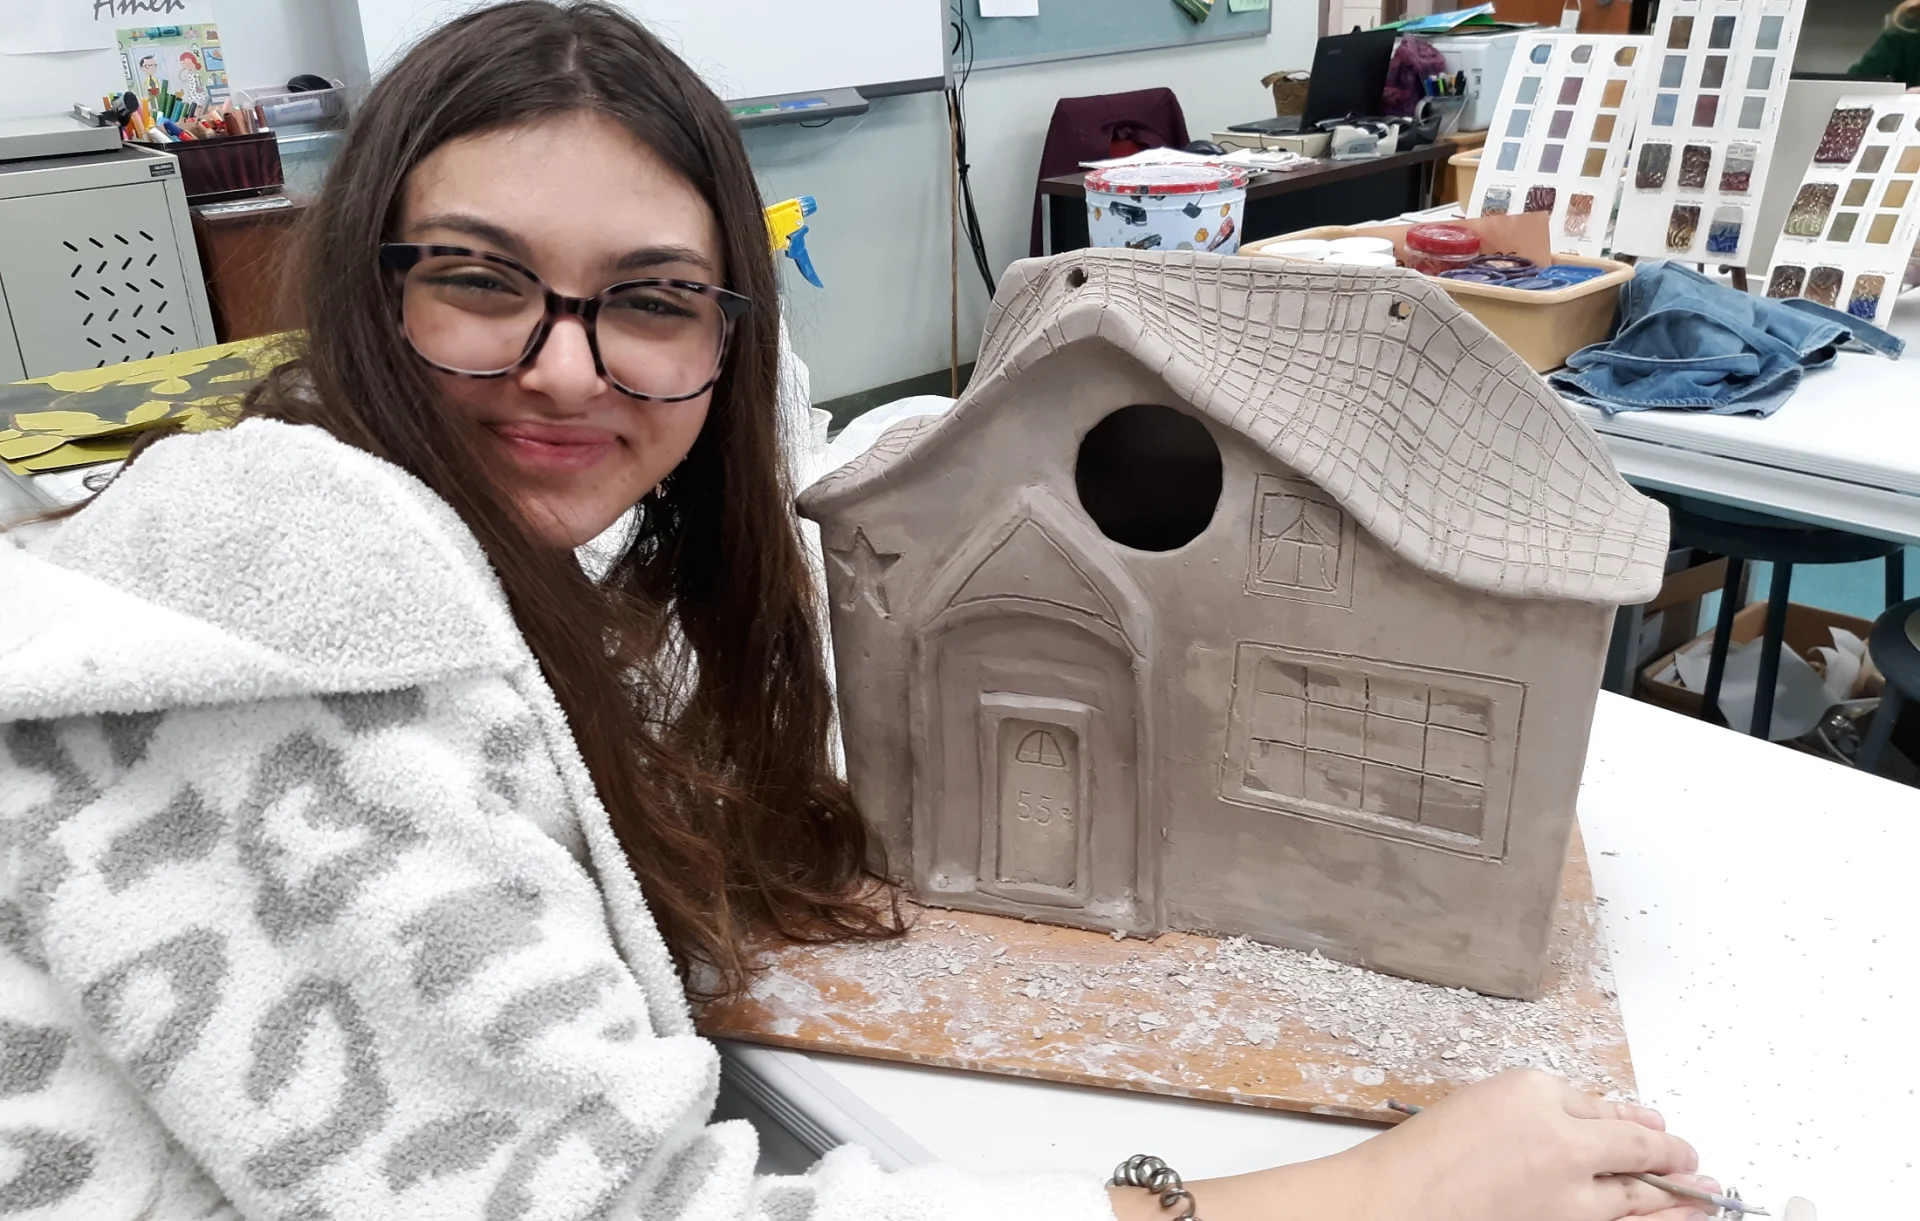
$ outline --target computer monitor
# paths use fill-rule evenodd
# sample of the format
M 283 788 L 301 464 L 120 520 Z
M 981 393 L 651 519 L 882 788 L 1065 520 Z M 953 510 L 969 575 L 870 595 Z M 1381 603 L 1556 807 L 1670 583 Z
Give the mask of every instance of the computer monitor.
M 1316 48 L 1301 127 L 1308 130 L 1324 120 L 1352 115 L 1369 116 L 1377 114 L 1398 34 L 1396 30 L 1380 29 L 1321 37 Z

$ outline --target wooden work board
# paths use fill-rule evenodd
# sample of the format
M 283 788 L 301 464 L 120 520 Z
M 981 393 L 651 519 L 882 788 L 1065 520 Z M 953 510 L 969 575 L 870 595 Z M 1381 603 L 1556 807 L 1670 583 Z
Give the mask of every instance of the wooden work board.
M 792 1048 L 1384 1122 L 1399 1118 L 1383 1106 L 1388 1097 L 1424 1104 L 1504 1067 L 1526 1064 L 1556 1070 L 1597 1093 L 1632 1097 L 1632 1068 L 1583 846 L 1575 833 L 1557 911 L 1547 986 L 1539 1002 L 1512 1001 L 1402 980 L 1311 955 L 1230 939 L 1169 932 L 1150 942 L 996 916 L 909 906 L 915 926 L 903 941 L 820 946 L 787 944 L 759 951 L 760 972 L 746 995 L 704 1008 L 698 1024 L 705 1035 Z

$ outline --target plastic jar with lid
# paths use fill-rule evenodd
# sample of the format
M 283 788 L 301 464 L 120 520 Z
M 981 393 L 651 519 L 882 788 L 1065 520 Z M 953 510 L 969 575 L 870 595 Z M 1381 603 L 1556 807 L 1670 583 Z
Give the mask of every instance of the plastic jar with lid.
M 1446 223 L 1428 223 L 1414 226 L 1407 231 L 1405 262 L 1408 267 L 1428 275 L 1437 275 L 1443 272 L 1467 268 L 1480 252 L 1481 242 L 1478 234 L 1464 226 Z

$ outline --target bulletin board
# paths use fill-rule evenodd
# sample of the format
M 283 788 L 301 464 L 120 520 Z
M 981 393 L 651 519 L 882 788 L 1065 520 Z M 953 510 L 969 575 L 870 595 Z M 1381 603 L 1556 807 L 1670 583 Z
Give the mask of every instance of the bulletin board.
M 979 0 L 960 0 L 973 39 L 975 68 L 1007 67 L 1042 62 L 1248 38 L 1263 38 L 1271 31 L 1271 6 L 1257 11 L 1232 13 L 1228 0 L 1216 0 L 1209 18 L 1195 23 L 1173 0 L 1040 0 L 1037 17 L 981 17 Z

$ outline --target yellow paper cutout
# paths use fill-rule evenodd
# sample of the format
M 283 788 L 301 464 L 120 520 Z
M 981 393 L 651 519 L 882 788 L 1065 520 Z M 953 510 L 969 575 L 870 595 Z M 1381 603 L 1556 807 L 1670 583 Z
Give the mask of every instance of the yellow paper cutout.
M 30 434 L 0 442 L 0 458 L 9 461 L 19 461 L 51 451 L 67 443 L 64 438 L 51 434 Z

